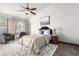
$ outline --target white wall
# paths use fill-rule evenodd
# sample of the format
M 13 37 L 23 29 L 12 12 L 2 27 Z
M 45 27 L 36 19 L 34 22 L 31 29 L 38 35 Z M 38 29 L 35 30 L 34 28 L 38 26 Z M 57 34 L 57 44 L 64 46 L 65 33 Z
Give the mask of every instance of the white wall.
M 40 27 L 40 17 L 49 16 L 50 16 L 50 23 L 49 27 L 53 29 L 53 28 L 57 28 L 59 39 L 61 41 L 72 43 L 77 44 L 79 44 L 79 25 L 78 27 L 79 23 L 79 4 L 75 3 L 77 4 L 65 4 L 67 3 L 64 4 L 60 3 L 62 4 L 56 3 L 58 4 L 53 4 L 43 10 L 39 13 L 37 13 L 37 15 L 32 17 L 31 19 L 30 17 L 31 25 L 31 33 L 39 33 L 39 30 L 38 30 Z

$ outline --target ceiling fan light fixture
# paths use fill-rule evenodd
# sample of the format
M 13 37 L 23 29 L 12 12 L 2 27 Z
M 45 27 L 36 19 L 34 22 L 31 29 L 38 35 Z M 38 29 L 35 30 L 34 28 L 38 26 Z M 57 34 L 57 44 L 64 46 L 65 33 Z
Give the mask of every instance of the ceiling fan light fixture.
M 25 11 L 25 13 L 30 13 L 30 11 Z

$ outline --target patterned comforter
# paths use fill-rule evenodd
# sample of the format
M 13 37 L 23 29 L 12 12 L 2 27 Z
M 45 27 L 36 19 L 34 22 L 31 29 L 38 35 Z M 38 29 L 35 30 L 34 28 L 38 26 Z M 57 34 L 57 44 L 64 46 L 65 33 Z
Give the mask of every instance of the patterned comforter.
M 36 34 L 32 34 L 30 35 L 26 35 L 19 39 L 19 42 L 24 45 L 30 48 L 32 52 L 33 51 L 36 55 L 39 53 L 41 47 L 45 46 L 45 45 L 49 44 L 48 36 L 46 35 Z

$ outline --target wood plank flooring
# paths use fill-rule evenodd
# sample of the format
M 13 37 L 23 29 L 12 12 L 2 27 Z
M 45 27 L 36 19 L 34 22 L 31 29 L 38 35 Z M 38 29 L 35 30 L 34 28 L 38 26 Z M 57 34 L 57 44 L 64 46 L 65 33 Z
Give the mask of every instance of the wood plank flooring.
M 78 45 L 74 45 L 63 43 L 59 43 L 58 46 L 58 48 L 54 54 L 54 56 L 79 56 L 79 46 Z

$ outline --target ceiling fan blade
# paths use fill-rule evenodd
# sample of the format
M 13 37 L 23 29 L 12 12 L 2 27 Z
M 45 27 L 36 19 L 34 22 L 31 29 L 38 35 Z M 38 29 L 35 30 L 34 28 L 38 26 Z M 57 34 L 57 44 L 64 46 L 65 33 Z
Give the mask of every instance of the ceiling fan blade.
M 21 5 L 20 6 L 25 9 L 27 8 Z
M 29 12 L 31 13 L 35 15 L 37 14 L 31 11 Z
M 32 8 L 31 10 L 36 10 L 36 8 Z

